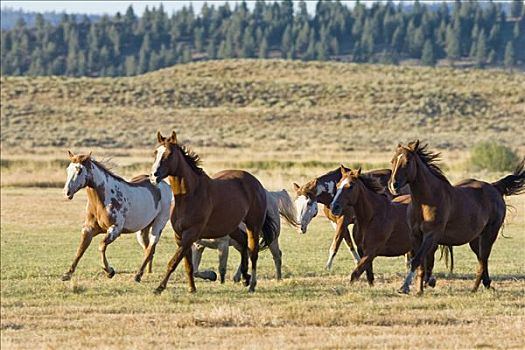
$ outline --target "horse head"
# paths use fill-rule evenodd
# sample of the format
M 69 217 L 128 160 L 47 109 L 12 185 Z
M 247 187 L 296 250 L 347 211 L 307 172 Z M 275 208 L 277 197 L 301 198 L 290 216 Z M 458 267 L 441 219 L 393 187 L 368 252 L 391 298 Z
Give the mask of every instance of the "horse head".
M 76 192 L 83 188 L 87 186 L 89 178 L 88 163 L 91 157 L 91 152 L 86 155 L 75 155 L 70 151 L 68 151 L 68 155 L 70 160 L 70 164 L 67 168 L 67 177 L 66 182 L 64 188 L 64 195 L 67 199 L 71 200 Z
M 393 195 L 398 195 L 401 188 L 415 178 L 416 174 L 416 163 L 414 159 L 415 155 L 419 148 L 419 140 L 414 141 L 405 146 L 398 144 L 394 156 L 391 161 L 392 167 L 392 173 L 388 183 L 388 188 Z
M 293 185 L 297 196 L 295 200 L 296 211 L 298 215 L 297 220 L 300 224 L 300 232 L 304 234 L 307 230 L 307 228 L 312 219 L 316 216 L 318 212 L 317 195 L 316 196 L 317 180 L 313 180 L 300 187 L 296 182 Z
M 156 185 L 170 174 L 170 172 L 176 168 L 176 162 L 173 161 L 174 157 L 171 156 L 174 154 L 173 149 L 177 144 L 177 139 L 176 132 L 172 130 L 172 135 L 169 137 L 165 137 L 161 135 L 160 130 L 157 134 L 157 140 L 159 144 L 154 153 L 155 160 L 152 166 L 150 176 L 150 180 L 152 184 Z
M 341 215 L 343 210 L 343 206 L 346 204 L 354 205 L 356 201 L 356 188 L 355 184 L 357 180 L 361 174 L 361 168 L 354 170 L 350 170 L 341 165 L 341 179 L 337 185 L 337 191 L 330 205 L 330 209 L 333 215 L 337 216 Z

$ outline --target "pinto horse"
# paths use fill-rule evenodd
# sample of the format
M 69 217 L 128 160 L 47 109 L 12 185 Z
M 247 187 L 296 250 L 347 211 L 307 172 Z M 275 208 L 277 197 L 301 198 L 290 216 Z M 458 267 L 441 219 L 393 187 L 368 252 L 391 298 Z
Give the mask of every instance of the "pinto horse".
M 400 290 L 401 293 L 408 293 L 417 268 L 418 280 L 418 294 L 423 293 L 423 266 L 425 259 L 437 244 L 458 246 L 468 243 L 478 259 L 479 266 L 472 292 L 477 291 L 482 280 L 485 288 L 490 288 L 491 282 L 488 270 L 488 260 L 494 243 L 505 218 L 506 210 L 504 196 L 519 194 L 525 192 L 525 180 L 524 159 L 512 174 L 492 183 L 471 179 L 464 180 L 454 186 L 450 183 L 436 163 L 440 153 L 432 153 L 427 149 L 428 145 L 420 146 L 419 139 L 404 146 L 399 143 L 392 160 L 392 176 L 389 182 L 389 190 L 395 194 L 402 187 L 409 184 L 412 196 L 412 202 L 409 206 L 407 215 L 416 254 L 411 263 L 411 267 Z
M 336 185 L 341 179 L 341 169 L 337 168 L 308 182 L 301 186 L 295 183 L 293 184 L 297 197 L 295 202 L 301 229 L 301 233 L 306 233 L 310 221 L 317 215 L 318 209 L 317 203 L 323 204 L 325 216 L 331 221 L 335 229 L 335 235 L 330 247 L 328 260 L 326 266 L 328 270 L 332 269 L 334 259 L 342 241 L 344 239 L 354 258 L 356 264 L 360 261 L 360 257 L 353 244 L 348 226 L 354 223 L 354 219 L 355 215 L 351 206 L 344 206 L 344 210 L 338 215 L 334 215 L 330 210 L 330 205 L 336 193 Z M 383 187 L 388 195 L 386 188 L 391 173 L 390 169 L 382 169 L 368 172 L 364 175 L 376 178 Z M 342 166 L 347 172 L 351 169 Z
M 249 291 L 254 293 L 257 279 L 256 270 L 259 248 L 259 234 L 262 233 L 262 242 L 264 246 L 270 245 L 276 236 L 276 223 L 267 212 L 266 191 L 258 180 L 248 172 L 237 170 L 224 170 L 210 178 L 199 165 L 199 156 L 178 143 L 175 130 L 170 137 L 163 137 L 160 132 L 156 135 L 159 145 L 155 152 L 155 160 L 151 170 L 150 181 L 154 184 L 160 183 L 162 179 L 168 177 L 174 196 L 175 204 L 171 214 L 171 223 L 174 229 L 178 249 L 168 264 L 167 271 L 163 280 L 155 291 L 158 295 L 164 290 L 171 275 L 184 257 L 187 278 L 190 292 L 195 292 L 191 247 L 198 239 L 223 237 L 235 231 L 243 221 L 246 226 L 249 254 L 252 265 Z M 244 269 L 246 264 L 242 263 Z
M 151 273 L 151 266 L 156 245 L 169 218 L 170 208 L 173 197 L 169 185 L 163 182 L 156 186 L 151 184 L 146 174 L 134 178 L 129 182 L 109 170 L 105 166 L 88 155 L 75 155 L 68 150 L 69 157 L 71 162 L 67 169 L 67 178 L 64 188 L 64 194 L 67 199 L 71 200 L 80 189 L 86 188 L 88 201 L 86 211 L 86 217 L 82 232 L 81 241 L 74 260 L 69 270 L 62 277 L 62 281 L 70 280 L 81 258 L 91 242 L 93 237 L 101 233 L 107 233 L 99 245 L 99 249 L 104 270 L 109 278 L 114 277 L 115 271 L 108 263 L 105 252 L 108 245 L 118 238 L 121 233 L 128 233 L 137 232 L 137 240 L 144 249 L 144 258 L 139 270 L 135 276 L 135 281 L 140 282 L 147 264 Z

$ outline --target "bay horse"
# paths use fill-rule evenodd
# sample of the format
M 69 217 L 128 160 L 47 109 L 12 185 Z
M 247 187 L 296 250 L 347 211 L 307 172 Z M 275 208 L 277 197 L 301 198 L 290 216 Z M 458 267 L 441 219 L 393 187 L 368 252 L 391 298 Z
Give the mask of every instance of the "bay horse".
M 152 184 L 157 184 L 167 177 L 171 186 L 175 202 L 170 218 L 178 247 L 175 254 L 168 264 L 165 276 L 154 292 L 158 295 L 164 290 L 171 275 L 183 258 L 185 259 L 185 268 L 190 292 L 195 292 L 191 247 L 198 239 L 223 237 L 235 231 L 242 222 L 246 225 L 247 243 L 251 264 L 251 276 L 249 284 L 249 291 L 254 293 L 257 279 L 256 271 L 259 248 L 259 236 L 262 232 L 262 246 L 270 246 L 276 235 L 276 224 L 267 211 L 266 192 L 260 182 L 248 172 L 239 170 L 224 170 L 210 178 L 199 165 L 200 160 L 197 154 L 177 142 L 177 135 L 174 130 L 170 137 L 163 137 L 160 132 L 156 133 L 159 145 L 154 152 L 155 160 L 151 169 L 150 180 Z
M 467 178 L 456 185 L 451 184 L 436 163 L 439 158 L 439 153 L 434 153 L 428 150 L 428 144 L 421 146 L 418 139 L 406 146 L 398 145 L 392 160 L 392 176 L 389 182 L 389 190 L 395 194 L 402 187 L 409 184 L 412 196 L 412 202 L 409 206 L 407 215 L 416 254 L 411 263 L 411 267 L 400 290 L 401 293 L 408 293 L 417 268 L 418 276 L 418 294 L 423 293 L 423 263 L 436 244 L 453 245 L 458 246 L 468 243 L 478 260 L 478 268 L 472 292 L 477 291 L 482 280 L 485 288 L 490 288 L 491 282 L 488 270 L 488 260 L 494 243 L 505 218 L 506 210 L 504 196 L 516 195 L 525 192 L 525 172 L 524 167 L 525 159 L 519 164 L 514 173 L 492 183 Z
M 333 262 L 343 239 L 351 252 L 356 263 L 360 262 L 360 257 L 353 244 L 348 226 L 354 223 L 355 215 L 351 206 L 345 206 L 343 212 L 338 215 L 334 215 L 330 210 L 330 205 L 336 193 L 336 185 L 341 179 L 341 169 L 337 168 L 308 182 L 301 186 L 295 183 L 293 184 L 297 197 L 295 201 L 301 233 L 306 233 L 309 224 L 313 218 L 317 215 L 318 207 L 317 202 L 324 205 L 324 214 L 330 220 L 336 232 L 330 247 L 328 260 L 325 267 L 330 271 L 332 270 Z M 368 172 L 365 175 L 376 178 L 385 189 L 385 193 L 389 195 L 386 189 L 391 173 L 391 169 L 381 169 Z M 347 171 L 351 170 L 341 165 Z M 408 192 L 408 186 L 405 191 Z
M 169 185 L 163 182 L 156 186 L 151 184 L 147 175 L 142 175 L 134 178 L 129 182 L 109 170 L 105 165 L 91 157 L 91 153 L 87 155 L 76 155 L 68 151 L 70 163 L 67 169 L 67 178 L 64 188 L 64 194 L 67 199 L 71 200 L 80 189 L 86 188 L 87 198 L 86 218 L 81 233 L 81 241 L 74 260 L 69 270 L 62 277 L 62 281 L 70 280 L 81 258 L 95 236 L 102 233 L 107 233 L 99 245 L 103 268 L 109 278 L 114 277 L 115 271 L 109 264 L 106 257 L 106 247 L 123 233 L 130 233 L 137 232 L 137 240 L 144 250 L 144 256 L 143 261 L 135 277 L 135 281 L 140 282 L 147 264 L 150 273 L 156 245 L 168 220 L 173 196 Z
M 407 207 L 410 200 L 410 195 L 401 196 L 391 201 L 390 197 L 385 194 L 384 188 L 376 178 L 362 175 L 360 170 L 349 170 L 341 165 L 341 179 L 337 185 L 337 191 L 330 205 L 331 211 L 335 216 L 341 215 L 345 207 L 352 206 L 356 219 L 353 235 L 361 258 L 351 275 L 351 282 L 357 280 L 365 270 L 368 282 L 372 286 L 374 281 L 373 266 L 374 257 L 381 256 L 393 257 L 409 253 L 412 248 L 406 216 Z M 431 270 L 427 276 L 431 277 Z
M 299 225 L 296 219 L 295 207 L 287 191 L 283 189 L 280 191 L 266 191 L 267 204 L 269 216 L 270 214 L 276 223 L 276 237 L 269 246 L 274 262 L 276 273 L 276 279 L 280 280 L 282 276 L 281 268 L 282 264 L 282 253 L 279 246 L 279 237 L 281 229 L 280 220 L 280 216 L 293 227 L 297 227 Z M 218 278 L 213 271 L 199 271 L 199 267 L 202 254 L 205 248 L 217 249 L 219 253 L 219 264 L 220 282 L 224 284 L 227 265 L 229 246 L 232 246 L 242 254 L 244 248 L 235 240 L 228 236 L 214 239 L 201 239 L 194 243 L 192 248 L 193 252 L 193 260 L 194 276 L 214 281 Z M 241 278 L 242 271 L 242 267 L 240 264 L 234 277 L 234 281 L 239 282 Z M 243 223 L 238 227 L 242 234 L 246 235 L 245 225 Z

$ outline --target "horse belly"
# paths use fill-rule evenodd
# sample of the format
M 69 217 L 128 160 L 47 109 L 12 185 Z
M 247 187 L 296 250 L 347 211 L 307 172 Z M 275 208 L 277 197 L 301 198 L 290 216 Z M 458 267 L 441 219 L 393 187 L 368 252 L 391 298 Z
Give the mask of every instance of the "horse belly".
M 129 207 L 123 213 L 125 217 L 124 227 L 127 232 L 135 232 L 143 229 L 152 223 L 158 214 L 160 209 L 160 203 L 158 203 L 156 209 L 154 201 L 149 192 L 145 194 L 145 191 L 139 191 L 135 188 L 136 193 L 128 198 Z

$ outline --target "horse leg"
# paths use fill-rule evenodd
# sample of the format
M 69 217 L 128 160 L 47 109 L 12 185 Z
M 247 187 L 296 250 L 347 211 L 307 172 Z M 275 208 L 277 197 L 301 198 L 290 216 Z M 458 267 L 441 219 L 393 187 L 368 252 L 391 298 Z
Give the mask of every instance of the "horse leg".
M 194 279 L 194 272 L 192 260 L 192 255 L 191 244 L 185 251 L 184 257 L 185 261 L 185 268 L 187 279 L 190 294 L 191 293 L 195 293 L 196 289 Z
M 202 256 L 205 246 L 200 244 L 197 242 L 192 244 L 191 248 L 192 252 L 192 257 L 193 273 L 194 277 L 212 281 L 217 281 L 217 274 L 211 270 L 199 271 L 199 268 Z
M 224 285 L 227 266 L 227 264 L 229 252 L 229 238 L 225 239 L 218 245 L 219 265 L 220 283 Z
M 249 254 L 252 266 L 251 273 L 252 271 L 249 286 L 249 292 L 251 293 L 255 292 L 255 287 L 257 283 L 257 277 L 256 273 L 258 256 L 259 247 L 258 234 L 259 231 L 252 230 L 252 229 L 247 227 L 248 247 Z
M 480 282 L 482 281 L 485 288 L 490 288 L 491 282 L 489 275 L 488 268 L 488 261 L 494 241 L 496 240 L 500 225 L 495 226 L 490 224 L 485 227 L 483 232 L 479 238 L 469 243 L 473 252 L 476 247 L 478 252 L 475 252 L 478 258 L 478 270 L 474 286 L 471 292 L 476 292 L 479 287 Z M 478 241 L 476 245 L 476 241 Z
M 439 245 L 435 245 L 435 247 L 427 256 L 424 263 L 425 268 L 424 275 L 424 286 L 429 286 L 432 288 L 434 288 L 436 284 L 436 279 L 432 274 L 435 261 L 435 253 Z
M 106 247 L 119 237 L 121 230 L 122 229 L 113 224 L 108 230 L 106 235 L 103 240 L 99 244 L 99 250 L 104 271 L 105 271 L 108 278 L 112 278 L 115 274 L 115 270 L 109 265 L 106 255 Z
M 418 294 L 423 294 L 423 281 L 424 273 L 423 264 L 426 258 L 430 251 L 434 246 L 434 233 L 427 233 L 423 239 L 421 244 L 418 246 L 417 242 L 415 242 L 418 247 L 416 250 L 416 256 L 412 259 L 410 271 L 408 273 L 402 286 L 399 291 L 400 293 L 409 294 L 410 286 L 416 273 L 416 269 L 420 268 L 417 276 L 421 278 L 418 284 Z M 421 239 L 412 234 L 414 241 L 418 241 Z
M 88 227 L 83 227 L 81 234 L 81 240 L 78 248 L 77 249 L 76 256 L 70 268 L 67 272 L 62 275 L 62 281 L 70 280 L 79 262 L 86 250 L 89 246 L 92 240 L 93 236 L 93 229 Z
M 239 229 L 229 234 L 231 238 L 230 241 L 236 250 L 240 253 L 241 257 L 241 261 L 237 271 L 234 277 L 234 282 L 240 282 L 241 276 L 245 281 L 245 285 L 248 286 L 250 281 L 251 277 L 248 273 L 248 262 L 249 258 L 248 255 L 247 234 L 243 230 Z
M 159 285 L 154 291 L 155 294 L 160 294 L 166 289 L 167 283 L 171 275 L 181 261 L 186 255 L 186 251 L 191 249 L 192 244 L 199 236 L 199 231 L 194 229 L 183 232 L 181 240 L 177 240 L 178 247 L 174 255 L 168 263 L 166 273 L 163 279 Z M 191 283 L 194 288 L 193 276 L 188 276 L 191 277 Z M 189 262 L 191 266 L 191 264 L 191 253 Z
M 276 278 L 277 280 L 281 280 L 282 276 L 282 253 L 279 247 L 278 237 L 270 244 L 269 248 L 273 258 L 275 266 L 276 272 Z
M 365 251 L 359 262 L 354 270 L 351 275 L 350 282 L 352 283 L 356 281 L 362 274 L 367 269 L 367 274 L 368 282 L 372 287 L 373 283 L 373 278 L 374 280 L 371 264 L 376 255 L 375 252 L 367 252 Z M 368 275 L 370 272 L 372 276 L 368 277 Z
M 145 240 L 148 244 L 145 250 L 145 254 L 143 262 L 139 270 L 135 276 L 135 281 L 140 282 L 144 272 L 147 265 L 150 274 L 152 271 L 152 265 L 153 257 L 155 252 L 156 246 L 160 238 L 162 228 L 157 228 L 154 226 L 151 234 L 149 234 L 147 241 Z
M 353 243 L 352 238 L 348 229 L 348 225 L 347 223 L 344 227 L 343 236 L 344 240 L 352 255 L 356 264 L 360 261 L 360 255 L 356 250 Z M 357 234 L 359 229 L 356 221 L 353 225 L 352 232 L 352 236 L 354 236 L 354 241 Z M 357 247 L 357 242 L 355 242 L 355 246 Z

